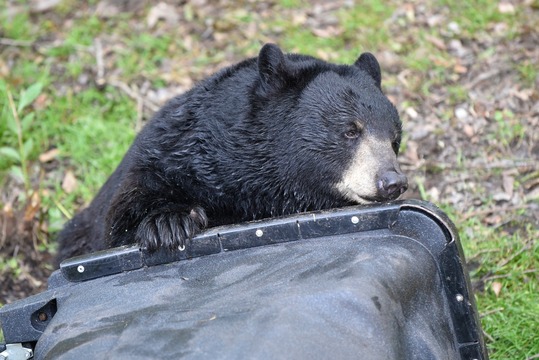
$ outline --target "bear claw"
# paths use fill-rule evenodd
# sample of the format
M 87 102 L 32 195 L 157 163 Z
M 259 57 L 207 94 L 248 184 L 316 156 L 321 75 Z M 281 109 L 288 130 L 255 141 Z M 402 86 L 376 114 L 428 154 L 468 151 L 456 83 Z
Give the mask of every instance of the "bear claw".
M 172 250 L 177 249 L 181 251 L 185 250 L 192 238 L 206 227 L 208 221 L 204 210 L 199 207 L 194 207 L 188 213 L 176 212 L 159 212 L 155 211 L 145 217 L 138 227 L 136 234 L 136 241 L 141 247 L 150 251 L 154 251 L 162 247 Z

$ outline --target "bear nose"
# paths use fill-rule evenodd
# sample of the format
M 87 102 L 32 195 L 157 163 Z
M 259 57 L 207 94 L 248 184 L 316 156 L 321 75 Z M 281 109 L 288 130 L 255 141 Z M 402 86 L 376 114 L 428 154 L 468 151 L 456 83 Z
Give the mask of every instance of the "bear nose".
M 386 171 L 380 178 L 377 183 L 378 192 L 379 196 L 386 200 L 393 200 L 397 198 L 407 190 L 408 186 L 407 178 L 404 174 L 394 171 Z

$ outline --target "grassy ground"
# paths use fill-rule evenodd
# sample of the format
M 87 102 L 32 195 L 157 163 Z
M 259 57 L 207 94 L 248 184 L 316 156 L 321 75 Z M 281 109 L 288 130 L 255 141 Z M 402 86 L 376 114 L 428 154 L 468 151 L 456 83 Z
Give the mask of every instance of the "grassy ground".
M 539 3 L 535 1 L 453 0 L 400 2 L 367 0 L 359 2 L 282 0 L 278 1 L 207 1 L 156 4 L 144 1 L 59 1 L 44 9 L 45 1 L 32 2 L 0 0 L 0 269 L 2 280 L 1 304 L 43 289 L 50 270 L 50 255 L 55 249 L 54 236 L 68 218 L 89 202 L 122 157 L 140 127 L 165 100 L 186 90 L 196 81 L 219 68 L 255 54 L 264 42 L 278 42 L 286 51 L 307 53 L 337 62 L 350 63 L 363 51 L 374 52 L 382 64 L 384 89 L 400 110 L 406 133 L 402 149 L 401 163 L 411 180 L 408 196 L 430 200 L 442 207 L 457 224 L 470 266 L 479 308 L 492 359 L 539 359 L 539 305 L 538 300 L 539 226 L 539 67 Z

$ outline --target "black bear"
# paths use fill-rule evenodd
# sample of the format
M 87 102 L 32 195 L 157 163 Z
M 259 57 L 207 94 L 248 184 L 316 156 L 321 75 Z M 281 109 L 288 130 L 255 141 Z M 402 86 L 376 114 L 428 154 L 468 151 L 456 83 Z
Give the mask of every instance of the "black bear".
M 118 167 L 105 184 L 89 207 L 69 221 L 59 236 L 58 262 L 68 257 L 106 248 L 135 243 L 151 251 L 163 247 L 183 250 L 193 236 L 206 227 L 309 211 L 396 199 L 407 189 L 407 179 L 400 170 L 397 159 L 401 137 L 401 122 L 396 109 L 381 91 L 381 73 L 379 63 L 371 53 L 363 53 L 353 65 L 336 65 L 307 55 L 285 54 L 275 44 L 265 44 L 258 56 L 224 69 L 203 81 L 189 91 L 169 101 L 141 131 Z

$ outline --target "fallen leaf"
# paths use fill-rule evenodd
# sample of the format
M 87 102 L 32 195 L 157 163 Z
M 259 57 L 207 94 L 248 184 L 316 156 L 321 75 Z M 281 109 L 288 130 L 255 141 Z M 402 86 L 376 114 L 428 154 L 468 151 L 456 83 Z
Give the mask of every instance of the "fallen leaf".
M 454 34 L 459 34 L 461 30 L 459 24 L 453 21 L 454 22 L 450 22 L 447 26 L 448 26 L 448 30 L 452 32 Z
M 514 5 L 508 2 L 500 2 L 498 6 L 498 11 L 503 14 L 511 14 L 515 13 L 515 9 Z
M 149 28 L 154 28 L 159 20 L 165 20 L 169 25 L 173 25 L 179 23 L 179 16 L 175 9 L 172 5 L 164 3 L 165 2 L 161 2 L 151 8 L 148 14 L 147 19 L 147 23 Z
M 321 38 L 334 38 L 339 36 L 342 34 L 343 30 L 337 27 L 333 26 L 327 26 L 329 27 L 321 28 L 316 28 L 311 30 L 314 35 Z
M 36 13 L 41 13 L 46 12 L 53 9 L 61 3 L 61 0 L 34 0 L 30 2 L 30 8 L 31 12 Z
M 427 192 L 428 197 L 431 202 L 435 203 L 439 202 L 440 198 L 440 190 L 436 187 L 431 187 Z
M 67 194 L 71 193 L 76 189 L 77 185 L 77 180 L 74 174 L 70 169 L 66 173 L 62 182 L 62 188 Z
M 51 149 L 39 155 L 39 160 L 41 163 L 45 163 L 49 162 L 53 160 L 58 156 L 59 152 L 60 151 L 56 148 Z
M 462 120 L 463 120 L 467 119 L 469 115 L 467 110 L 461 107 L 457 107 L 454 112 L 457 119 Z
M 454 71 L 458 74 L 463 74 L 467 73 L 468 69 L 466 68 L 468 67 L 458 64 L 453 67 Z
M 4 78 L 8 77 L 10 71 L 8 66 L 1 58 L 0 61 L 0 76 Z
M 7 202 L 4 206 L 2 210 L 4 214 L 13 216 L 13 208 L 11 203 Z
M 445 19 L 445 16 L 440 14 L 433 14 L 427 18 L 427 23 L 429 27 L 433 28 L 441 25 Z
M 407 144 L 406 149 L 404 156 L 405 157 L 409 159 L 412 164 L 417 164 L 419 161 L 418 147 L 418 143 L 414 141 L 410 140 L 409 140 Z
M 296 26 L 300 26 L 306 23 L 307 19 L 307 14 L 303 12 L 298 12 L 300 13 L 296 13 L 292 14 L 292 24 Z
M 493 214 L 484 218 L 484 220 L 485 224 L 493 226 L 499 225 L 503 220 L 503 218 L 498 214 Z
M 472 138 L 474 136 L 475 132 L 472 126 L 468 124 L 464 124 L 463 129 L 464 134 L 469 138 Z
M 518 89 L 513 89 L 512 91 L 513 95 L 517 97 L 521 100 L 525 102 L 530 101 L 530 99 L 533 95 L 534 91 L 533 89 L 524 89 L 519 91 Z
M 444 50 L 444 52 L 447 48 L 443 40 L 440 38 L 431 35 L 427 35 L 429 36 L 426 36 L 426 40 L 428 41 L 440 50 Z
M 35 110 L 42 110 L 46 108 L 48 104 L 48 98 L 47 94 L 43 93 L 41 93 L 36 99 L 33 103 L 33 106 Z
M 38 192 L 34 192 L 31 197 L 30 200 L 26 206 L 24 217 L 24 222 L 29 223 L 35 216 L 39 209 L 41 204 L 40 197 Z
M 405 4 L 404 7 L 405 12 L 407 19 L 411 22 L 415 21 L 415 9 L 413 4 Z
M 502 176 L 502 186 L 504 191 L 507 195 L 510 200 L 513 196 L 514 186 L 514 181 L 515 181 L 514 177 L 506 173 L 505 172 Z
M 511 200 L 511 197 L 507 192 L 503 191 L 497 191 L 499 192 L 495 192 L 492 196 L 492 199 L 497 202 L 507 202 Z
M 525 198 L 526 202 L 530 202 L 539 201 L 539 187 L 537 187 L 527 194 L 526 193 Z
M 412 119 L 416 119 L 418 116 L 419 115 L 417 111 L 412 107 L 407 107 L 405 110 L 406 114 Z
M 491 284 L 491 287 L 493 291 L 496 296 L 497 298 L 501 292 L 502 288 L 502 284 L 499 282 L 496 281 Z
M 431 56 L 429 56 L 429 58 L 435 65 L 440 66 L 446 68 L 450 68 L 452 64 L 451 63 L 451 62 L 445 59 L 437 57 Z
M 329 61 L 330 59 L 330 52 L 322 50 L 323 49 L 318 49 L 317 52 L 317 56 L 324 60 Z
M 140 10 L 144 7 L 146 2 L 142 0 L 120 0 L 101 0 L 96 7 L 95 13 L 98 17 L 107 18 L 111 18 L 116 16 L 122 13 L 133 13 Z

